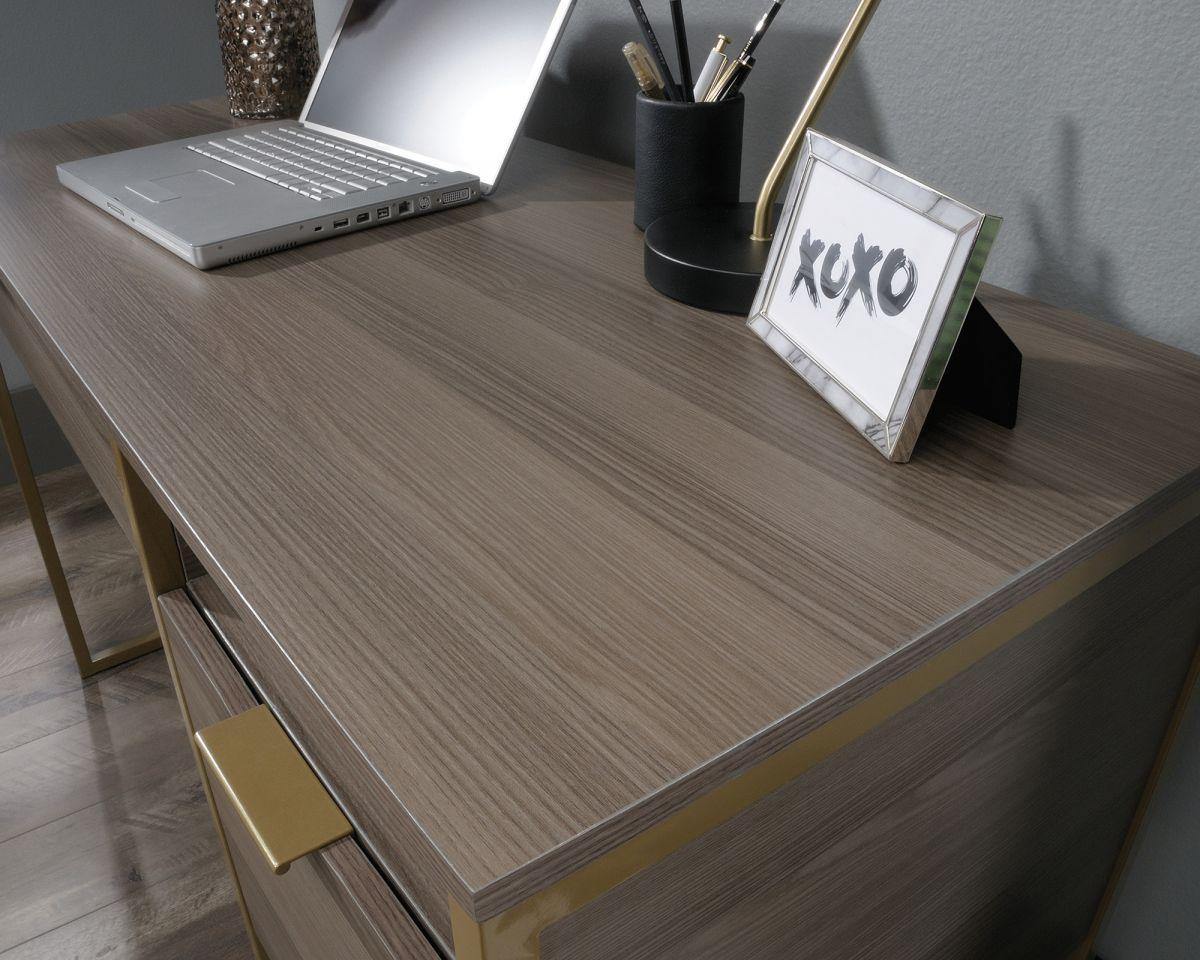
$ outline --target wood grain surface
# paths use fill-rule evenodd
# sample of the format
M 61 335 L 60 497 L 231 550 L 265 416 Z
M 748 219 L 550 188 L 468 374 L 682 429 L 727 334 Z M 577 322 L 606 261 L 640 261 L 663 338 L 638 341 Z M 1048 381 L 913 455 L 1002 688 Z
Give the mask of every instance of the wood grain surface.
M 86 469 L 94 487 L 99 491 L 112 516 L 128 537 L 129 525 L 113 463 L 110 428 L 78 380 L 53 360 L 58 353 L 40 337 L 45 333 L 39 325 L 27 323 L 8 290 L 0 288 L 0 330 L 4 330 L 14 348 L 23 357 L 41 395 L 74 452 Z
M 244 615 L 225 595 L 210 576 L 204 574 L 189 582 L 188 590 L 207 621 L 215 628 L 254 688 L 255 695 L 269 706 L 337 802 L 353 820 L 360 841 L 369 846 L 376 860 L 388 863 L 391 880 L 447 953 L 452 953 L 451 938 L 445 907 L 451 893 L 461 895 L 461 886 L 442 858 L 429 848 L 416 823 L 396 809 L 395 798 L 375 775 L 360 752 L 343 749 L 344 735 L 321 705 L 311 687 L 290 667 L 283 651 L 256 622 Z
M 1200 637 L 1200 521 L 1195 521 L 932 693 L 718 828 L 560 921 L 541 935 L 542 960 L 781 960 L 886 957 L 890 960 L 1063 960 L 1083 943 Z
M 294 863 L 283 876 L 275 876 L 220 785 L 214 784 L 213 794 L 256 933 L 270 956 L 305 960 L 437 960 L 437 953 L 351 837 L 344 838 Z M 257 706 L 258 702 L 183 590 L 175 592 L 159 599 L 173 644 L 176 666 L 192 720 L 198 730 Z
M 1019 427 L 1011 432 L 953 410 L 933 419 L 908 466 L 888 465 L 734 318 L 706 314 L 657 297 L 643 281 L 629 170 L 527 140 L 494 200 L 202 274 L 57 186 L 54 163 L 224 127 L 216 102 L 149 111 L 18 135 L 0 146 L 0 272 L 18 308 L 0 317 L 21 348 L 75 380 L 223 590 L 270 635 L 327 716 L 296 716 L 301 727 L 333 723 L 395 801 L 397 831 L 415 825 L 477 916 L 493 915 L 658 819 L 1013 605 L 1116 536 L 1200 487 L 1200 360 L 1022 297 L 984 289 L 984 302 L 1026 355 Z

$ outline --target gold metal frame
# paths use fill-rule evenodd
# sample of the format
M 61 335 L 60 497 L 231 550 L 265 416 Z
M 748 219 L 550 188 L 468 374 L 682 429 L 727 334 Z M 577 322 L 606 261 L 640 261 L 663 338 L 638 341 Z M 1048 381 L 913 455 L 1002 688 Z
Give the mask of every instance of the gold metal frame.
M 30 519 L 38 546 L 80 675 L 83 679 L 156 650 L 161 646 L 159 634 L 153 633 L 115 645 L 94 656 L 90 651 L 55 542 L 2 367 L 0 367 L 0 425 Z
M 751 240 L 769 242 L 773 236 L 771 220 L 775 201 L 787 172 L 791 167 L 801 147 L 805 133 L 814 120 L 854 49 L 868 26 L 878 4 L 878 0 L 861 0 L 825 65 L 784 144 L 776 158 L 761 189 L 756 206 Z
M 449 904 L 456 960 L 540 960 L 540 937 L 543 930 L 723 823 L 954 678 L 1193 520 L 1200 518 L 1200 492 L 1193 492 L 1145 523 L 1128 530 L 1091 557 L 931 659 L 808 734 L 589 863 L 494 917 L 478 920 L 451 896 Z M 1159 751 L 1159 758 L 1145 788 L 1145 792 L 1089 938 L 1071 960 L 1081 960 L 1098 930 L 1133 838 L 1178 725 L 1188 690 L 1186 686 Z M 1200 674 L 1200 647 L 1190 681 Z
M 219 782 L 273 874 L 286 874 L 292 863 L 351 834 L 353 828 L 266 705 L 260 705 L 195 732 L 195 738 L 211 776 Z
M 194 737 L 195 726 L 179 679 L 171 642 L 157 600 L 159 596 L 184 586 L 186 577 L 171 522 L 125 457 L 115 441 L 112 446 L 123 497 L 144 579 L 177 699 L 188 736 L 196 766 L 222 849 L 255 960 L 269 960 L 258 939 L 251 920 L 223 826 L 216 808 L 206 768 Z

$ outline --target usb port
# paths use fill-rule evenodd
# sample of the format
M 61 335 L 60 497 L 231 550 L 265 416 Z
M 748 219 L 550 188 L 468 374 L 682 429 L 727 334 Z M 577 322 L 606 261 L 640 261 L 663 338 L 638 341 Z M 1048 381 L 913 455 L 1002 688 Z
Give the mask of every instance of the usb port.
M 390 207 L 386 207 L 377 208 L 376 215 L 376 220 L 385 220 L 390 219 L 391 213 Z
M 349 222 L 349 218 L 341 218 L 333 222 L 333 227 L 336 229 L 343 228 L 347 226 Z
M 367 222 L 370 218 L 370 212 L 365 212 L 357 215 L 356 219 L 356 223 L 363 223 Z

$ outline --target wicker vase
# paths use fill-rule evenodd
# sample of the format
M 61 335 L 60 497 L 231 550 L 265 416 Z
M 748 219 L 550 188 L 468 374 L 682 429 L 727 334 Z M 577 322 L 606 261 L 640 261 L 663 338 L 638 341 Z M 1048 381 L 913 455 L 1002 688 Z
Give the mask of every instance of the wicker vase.
M 234 117 L 267 119 L 298 116 L 318 68 L 318 50 L 313 0 L 216 0 L 219 35 L 231 113 Z

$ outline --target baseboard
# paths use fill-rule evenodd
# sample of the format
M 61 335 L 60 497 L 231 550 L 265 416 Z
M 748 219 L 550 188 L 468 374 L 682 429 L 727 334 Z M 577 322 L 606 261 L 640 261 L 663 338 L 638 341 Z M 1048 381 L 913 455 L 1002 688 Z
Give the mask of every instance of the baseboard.
M 31 385 L 12 391 L 12 400 L 34 471 L 39 474 L 77 463 L 78 459 L 57 424 L 36 388 Z M 15 483 L 15 476 L 6 446 L 0 441 L 0 486 Z

